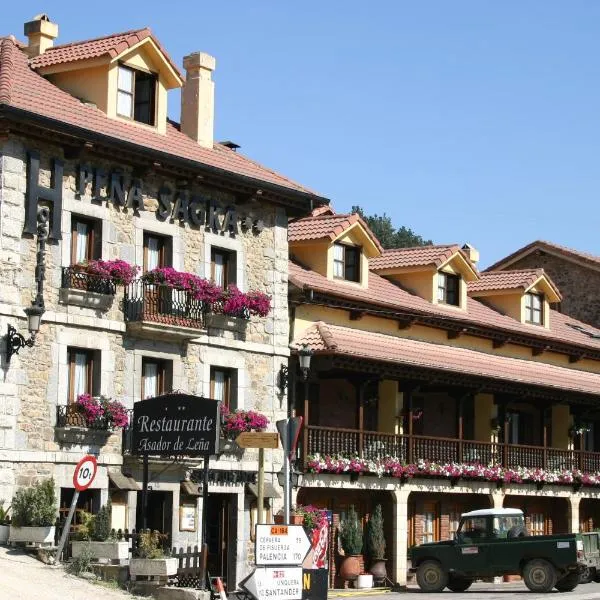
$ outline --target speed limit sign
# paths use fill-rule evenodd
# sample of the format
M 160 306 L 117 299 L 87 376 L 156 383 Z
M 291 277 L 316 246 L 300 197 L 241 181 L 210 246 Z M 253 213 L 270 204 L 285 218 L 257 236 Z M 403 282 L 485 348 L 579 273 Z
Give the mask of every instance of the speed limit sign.
M 97 470 L 97 462 L 95 456 L 87 455 L 79 461 L 75 469 L 73 477 L 73 483 L 76 490 L 81 492 L 87 489 L 93 481 Z

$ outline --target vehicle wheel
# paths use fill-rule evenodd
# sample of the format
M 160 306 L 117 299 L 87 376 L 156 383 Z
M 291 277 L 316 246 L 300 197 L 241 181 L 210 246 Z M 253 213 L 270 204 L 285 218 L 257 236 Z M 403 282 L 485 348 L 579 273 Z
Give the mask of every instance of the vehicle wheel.
M 579 582 L 579 575 L 576 571 L 575 573 L 571 573 L 561 579 L 562 580 L 557 581 L 555 587 L 560 592 L 567 592 L 571 591 L 576 588 Z
M 594 568 L 595 573 L 594 574 L 593 581 L 597 583 L 600 583 L 600 572 L 595 569 Z
M 419 565 L 416 575 L 418 586 L 425 592 L 440 592 L 448 585 L 448 576 L 447 572 L 443 570 L 439 562 L 431 560 L 428 560 Z
M 463 592 L 467 590 L 471 585 L 474 581 L 471 579 L 462 577 L 450 576 L 447 586 L 452 592 Z
M 523 569 L 523 578 L 526 585 L 530 591 L 541 593 L 547 593 L 556 585 L 557 577 L 556 572 L 552 564 L 543 559 L 535 559 L 528 562 Z
M 580 574 L 579 579 L 579 583 L 584 584 L 590 583 L 595 580 L 597 576 L 596 573 L 596 569 L 593 567 L 585 567 L 583 571 Z

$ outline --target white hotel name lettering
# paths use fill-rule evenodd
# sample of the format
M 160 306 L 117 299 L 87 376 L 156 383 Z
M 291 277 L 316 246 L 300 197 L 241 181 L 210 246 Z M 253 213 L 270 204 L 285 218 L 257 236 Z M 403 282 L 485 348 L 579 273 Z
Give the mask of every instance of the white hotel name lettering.
M 172 190 L 164 184 L 158 191 L 158 207 L 155 212 L 157 219 L 177 221 L 198 228 L 204 228 L 217 232 L 227 233 L 234 236 L 238 233 L 238 224 L 245 230 L 251 230 L 259 234 L 264 228 L 264 221 L 247 216 L 238 217 L 235 205 L 223 209 L 213 200 L 191 193 L 185 189 Z M 115 206 L 136 211 L 145 210 L 142 191 L 143 185 L 140 178 L 129 179 L 121 172 L 115 170 L 110 172 L 87 165 L 80 165 L 77 174 L 77 197 L 81 198 L 91 185 L 92 199 L 97 202 L 110 202 Z M 24 233 L 35 234 L 37 227 L 37 209 L 39 200 L 51 205 L 51 225 L 49 235 L 50 239 L 62 239 L 60 228 L 60 217 L 56 218 L 62 212 L 62 198 L 63 162 L 57 159 L 53 161 L 50 187 L 39 185 L 39 175 L 40 161 L 39 153 L 31 150 L 28 154 L 27 205 Z

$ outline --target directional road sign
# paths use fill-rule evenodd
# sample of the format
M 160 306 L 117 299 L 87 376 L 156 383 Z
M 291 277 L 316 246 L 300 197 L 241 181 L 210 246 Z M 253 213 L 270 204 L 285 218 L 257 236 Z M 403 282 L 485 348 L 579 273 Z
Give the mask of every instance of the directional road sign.
M 279 441 L 277 432 L 241 432 L 236 439 L 236 442 L 240 448 L 270 448 L 274 449 L 278 448 Z
M 255 562 L 257 566 L 284 565 L 301 565 L 312 546 L 310 541 L 301 525 L 279 525 L 257 524 L 255 539 Z
M 257 600 L 271 600 L 276 597 L 279 600 L 301 600 L 302 596 L 302 567 L 257 567 L 246 579 L 240 582 L 240 586 L 253 596 Z

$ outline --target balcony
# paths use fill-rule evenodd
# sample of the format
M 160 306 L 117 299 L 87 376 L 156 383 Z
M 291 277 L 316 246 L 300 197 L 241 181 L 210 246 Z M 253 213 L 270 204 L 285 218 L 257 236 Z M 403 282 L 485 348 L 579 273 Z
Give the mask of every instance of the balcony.
M 108 309 L 112 303 L 116 292 L 116 287 L 113 282 L 88 273 L 82 270 L 77 266 L 63 267 L 62 272 L 62 279 L 60 293 L 60 299 L 63 303 L 95 309 L 104 310 Z
M 125 287 L 123 309 L 128 333 L 141 338 L 154 339 L 158 336 L 163 339 L 184 340 L 198 337 L 205 332 L 205 323 L 204 304 L 195 298 L 190 291 L 177 289 L 163 285 L 150 284 L 137 280 Z
M 91 444 L 104 445 L 112 432 L 109 428 L 107 423 L 101 419 L 91 424 L 87 423 L 86 419 L 75 403 L 67 405 L 57 406 L 57 414 L 55 432 L 56 439 L 59 443 L 71 445 L 76 444 Z
M 305 428 L 303 450 L 305 463 L 308 456 L 316 454 L 332 456 L 357 456 L 362 459 L 375 460 L 387 457 L 393 457 L 406 464 L 415 464 L 422 460 L 443 464 L 455 463 L 464 464 L 497 465 L 507 469 L 542 469 L 550 471 L 571 471 L 576 469 L 583 472 L 594 473 L 600 471 L 600 452 L 591 452 L 536 446 L 529 446 L 413 435 L 399 435 L 369 431 L 314 426 L 310 425 Z

